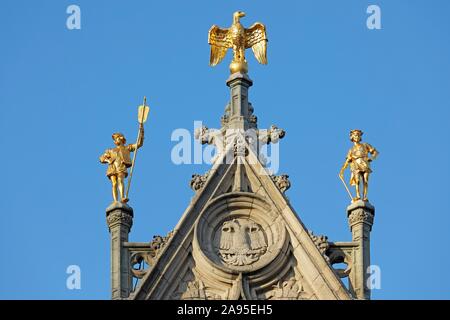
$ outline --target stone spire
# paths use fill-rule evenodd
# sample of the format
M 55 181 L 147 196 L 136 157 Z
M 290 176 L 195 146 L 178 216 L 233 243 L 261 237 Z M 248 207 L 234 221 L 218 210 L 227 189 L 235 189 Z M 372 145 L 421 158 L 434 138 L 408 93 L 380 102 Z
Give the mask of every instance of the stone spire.
M 249 89 L 253 84 L 253 82 L 246 73 L 237 72 L 233 74 L 227 79 L 226 83 L 230 90 L 230 99 L 225 108 L 225 113 L 221 118 L 221 129 L 210 129 L 205 126 L 196 129 L 195 138 L 200 140 L 201 144 L 208 144 L 215 145 L 217 154 L 212 163 L 223 155 L 225 151 L 231 148 L 238 149 L 247 149 L 251 148 L 263 165 L 265 165 L 265 158 L 260 154 L 261 148 L 264 144 L 276 143 L 285 136 L 285 131 L 273 125 L 268 129 L 258 129 L 257 122 L 257 118 L 254 114 L 254 109 L 252 105 L 249 101 Z M 227 158 L 226 163 L 231 164 L 233 159 Z
M 256 129 L 257 127 L 256 118 L 253 114 L 253 109 L 248 99 L 249 89 L 253 84 L 252 80 L 246 74 L 238 72 L 231 75 L 228 79 L 226 83 L 230 88 L 231 95 L 230 100 L 225 111 L 225 114 L 222 118 L 222 127 L 228 129 L 238 129 L 247 130 L 251 128 Z

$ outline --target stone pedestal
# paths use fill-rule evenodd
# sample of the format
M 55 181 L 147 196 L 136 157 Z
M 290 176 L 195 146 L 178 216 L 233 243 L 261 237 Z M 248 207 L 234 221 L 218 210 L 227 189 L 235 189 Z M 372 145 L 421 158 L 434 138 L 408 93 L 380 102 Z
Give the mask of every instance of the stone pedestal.
M 350 277 L 351 289 L 356 298 L 361 299 L 370 299 L 370 290 L 367 286 L 367 280 L 369 276 L 367 270 L 370 265 L 370 233 L 374 222 L 375 208 L 368 202 L 359 200 L 347 207 L 348 220 L 350 229 L 352 233 L 352 240 L 357 246 L 355 253 L 354 260 Z
M 128 235 L 131 229 L 133 221 L 133 209 L 124 203 L 119 202 L 115 202 L 106 209 L 106 217 L 109 230 L 111 237 L 111 281 L 112 299 L 121 299 L 129 297 L 132 287 L 132 278 L 129 266 L 129 256 L 128 249 L 123 246 L 124 242 L 128 242 Z
M 231 97 L 229 115 L 229 119 L 228 128 L 233 129 L 238 129 L 247 130 L 250 126 L 249 119 L 250 115 L 248 97 L 248 89 L 253 83 L 247 74 L 242 73 L 238 72 L 231 75 L 228 79 L 226 83 L 230 87 L 231 91 Z

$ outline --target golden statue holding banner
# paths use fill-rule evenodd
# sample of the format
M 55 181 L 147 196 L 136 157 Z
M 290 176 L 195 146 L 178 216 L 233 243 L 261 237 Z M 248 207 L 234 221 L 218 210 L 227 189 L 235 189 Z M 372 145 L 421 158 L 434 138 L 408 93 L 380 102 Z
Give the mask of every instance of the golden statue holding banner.
M 248 73 L 248 66 L 245 57 L 245 49 L 252 48 L 257 61 L 262 64 L 267 64 L 267 41 L 266 29 L 264 25 L 260 23 L 256 23 L 247 29 L 242 26 L 240 22 L 240 18 L 245 16 L 245 12 L 238 11 L 233 14 L 233 25 L 228 29 L 223 29 L 215 25 L 213 25 L 209 31 L 208 38 L 208 42 L 211 46 L 210 61 L 210 65 L 214 66 L 221 62 L 225 56 L 228 49 L 232 47 L 234 56 L 230 66 L 230 70 L 232 74 L 237 72 Z
M 353 202 L 361 199 L 360 185 L 362 182 L 363 188 L 363 200 L 368 202 L 368 186 L 369 176 L 372 171 L 370 167 L 370 162 L 378 156 L 378 151 L 368 143 L 362 143 L 361 138 L 364 133 L 360 130 L 356 129 L 350 131 L 350 139 L 354 144 L 352 148 L 348 152 L 345 162 L 340 171 L 339 176 L 343 183 Z M 356 196 L 354 199 L 343 178 L 344 170 L 350 165 L 351 175 L 350 180 L 350 184 L 356 187 Z
M 100 156 L 100 162 L 109 164 L 108 165 L 106 176 L 111 180 L 112 186 L 112 193 L 114 202 L 118 202 L 118 192 L 119 190 L 121 202 L 126 203 L 129 201 L 128 197 L 137 151 L 141 147 L 143 146 L 144 138 L 144 124 L 147 119 L 149 108 L 146 104 L 146 99 L 145 96 L 143 105 L 139 106 L 138 113 L 139 131 L 136 143 L 126 145 L 126 137 L 121 133 L 115 133 L 111 136 L 116 146 L 115 148 L 106 150 L 105 153 Z M 128 170 L 131 166 L 127 189 L 125 193 L 125 180 L 128 176 Z M 133 159 L 131 161 L 131 152 L 134 152 Z

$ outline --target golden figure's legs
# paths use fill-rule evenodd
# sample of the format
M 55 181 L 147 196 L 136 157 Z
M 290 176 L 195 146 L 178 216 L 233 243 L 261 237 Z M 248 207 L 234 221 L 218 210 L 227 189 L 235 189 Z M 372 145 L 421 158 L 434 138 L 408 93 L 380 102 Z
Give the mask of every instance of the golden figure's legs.
M 356 192 L 356 200 L 357 200 L 361 199 L 360 188 L 360 179 L 361 175 L 362 174 L 358 173 L 355 175 L 356 185 L 355 184 Z
M 368 200 L 367 196 L 368 192 L 368 186 L 369 176 L 369 172 L 365 172 L 364 175 L 364 180 L 363 178 L 364 185 L 363 196 L 363 200 L 366 201 Z
M 125 199 L 125 195 L 124 191 L 125 189 L 124 185 L 125 175 L 123 173 L 119 173 L 117 178 L 118 182 L 118 186 L 120 194 L 120 195 L 122 202 L 126 202 Z
M 110 176 L 111 181 L 112 185 L 112 193 L 114 201 L 115 202 L 119 201 L 117 199 L 117 177 L 113 175 L 114 176 Z

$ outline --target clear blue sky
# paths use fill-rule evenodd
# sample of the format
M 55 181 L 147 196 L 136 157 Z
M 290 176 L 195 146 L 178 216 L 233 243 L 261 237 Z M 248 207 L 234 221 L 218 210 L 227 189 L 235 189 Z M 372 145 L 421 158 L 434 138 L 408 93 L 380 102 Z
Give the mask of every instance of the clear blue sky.
M 259 20 L 267 25 L 269 39 L 268 66 L 260 66 L 249 54 L 250 76 L 254 82 L 250 95 L 261 129 L 275 124 L 288 132 L 281 145 L 281 173 L 290 174 L 292 186 L 287 194 L 303 222 L 317 234 L 326 234 L 332 242 L 351 240 L 345 213 L 348 198 L 337 175 L 349 147 L 348 130 L 359 127 L 365 131 L 364 138 L 381 152 L 373 167 L 370 198 L 377 210 L 372 235 L 372 262 L 382 267 L 382 289 L 372 292 L 375 299 L 450 298 L 449 258 L 447 245 L 450 241 L 449 179 L 450 97 L 450 2 L 446 0 L 256 1 L 219 0 L 185 1 L 61 1 L 1 0 L 0 5 L 0 119 L 2 154 L 0 249 L 0 299 L 110 299 L 109 236 L 105 220 L 105 209 L 111 201 L 110 186 L 98 157 L 105 149 L 112 146 L 111 133 L 122 130 L 132 141 L 137 135 L 136 108 L 146 94 L 152 111 L 146 129 L 146 144 L 139 154 L 131 194 L 135 217 L 130 240 L 149 241 L 154 234 L 165 234 L 174 227 L 193 195 L 188 185 L 192 174 L 207 171 L 208 165 L 174 165 L 170 158 L 172 131 L 178 127 L 192 130 L 194 120 L 200 120 L 210 127 L 218 127 L 229 93 L 225 84 L 230 56 L 217 68 L 210 68 L 207 33 L 212 23 L 228 27 L 234 10 L 245 10 L 244 26 Z M 70 291 L 66 287 L 66 267 L 72 264 L 80 265 L 82 272 L 82 289 Z M 382 30 L 368 30 L 366 8 L 371 4 L 380 5 L 382 12 Z M 66 9 L 71 3 L 81 6 L 82 30 L 68 30 Z

